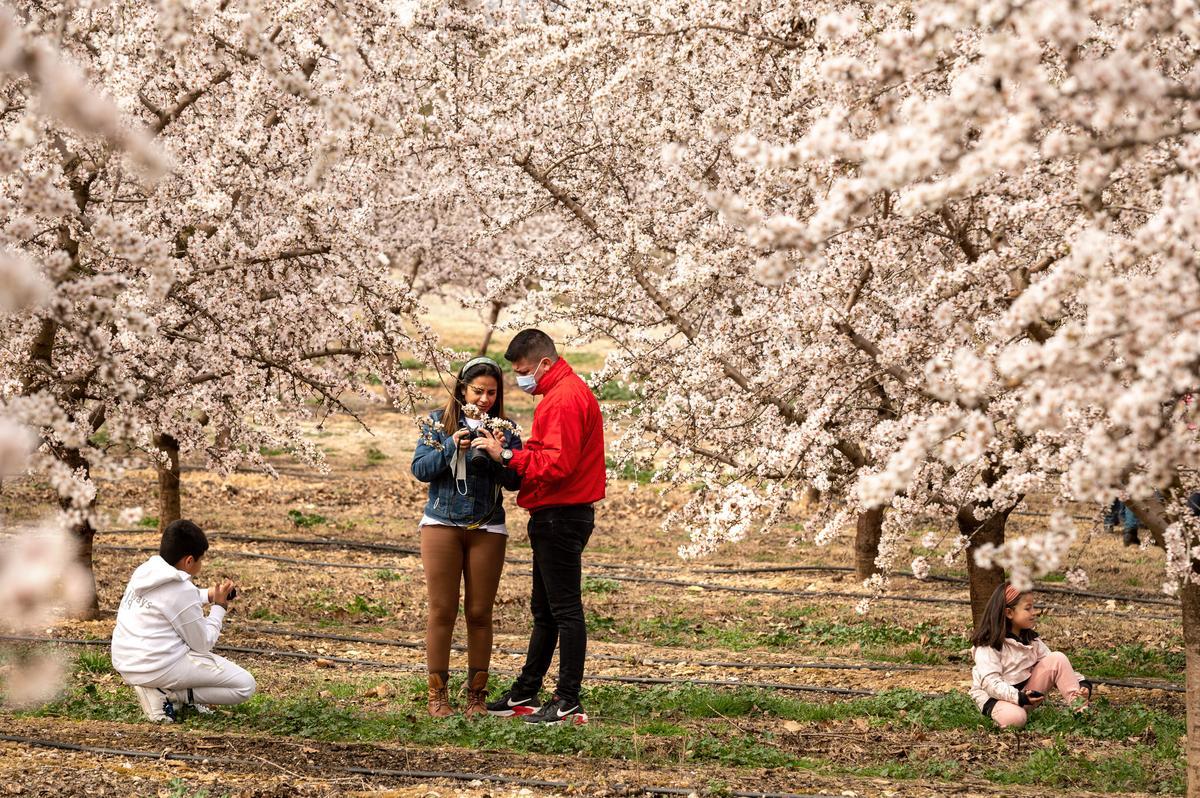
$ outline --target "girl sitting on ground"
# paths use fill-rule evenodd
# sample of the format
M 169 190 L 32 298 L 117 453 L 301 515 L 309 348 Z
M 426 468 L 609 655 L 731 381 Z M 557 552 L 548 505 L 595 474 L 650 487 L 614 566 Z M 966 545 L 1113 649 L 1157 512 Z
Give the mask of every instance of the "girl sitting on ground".
M 1034 628 L 1038 614 L 1031 592 L 1021 592 L 1008 583 L 1002 583 L 991 596 L 972 641 L 974 664 L 970 694 L 984 715 L 993 719 L 1001 728 L 1012 727 L 1019 728 L 1025 725 L 1029 711 L 1041 705 L 1052 685 L 1058 689 L 1065 701 L 1078 712 L 1086 711 L 1092 690 L 1092 684 L 1075 672 L 1067 657 L 1062 652 L 1052 652 L 1039 638 Z

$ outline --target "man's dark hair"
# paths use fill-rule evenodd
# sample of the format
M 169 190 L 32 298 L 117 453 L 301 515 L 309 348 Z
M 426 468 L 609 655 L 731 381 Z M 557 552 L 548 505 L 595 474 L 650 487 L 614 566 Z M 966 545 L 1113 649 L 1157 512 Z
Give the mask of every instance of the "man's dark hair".
M 162 533 L 159 549 L 159 554 L 168 564 L 175 566 L 184 558 L 190 555 L 199 558 L 208 550 L 209 544 L 205 534 L 198 525 L 188 520 L 180 519 L 169 523 Z
M 540 360 L 547 357 L 554 362 L 558 357 L 554 342 L 546 333 L 534 328 L 530 328 L 518 332 L 510 342 L 504 356 L 506 360 L 512 363 L 523 360 Z

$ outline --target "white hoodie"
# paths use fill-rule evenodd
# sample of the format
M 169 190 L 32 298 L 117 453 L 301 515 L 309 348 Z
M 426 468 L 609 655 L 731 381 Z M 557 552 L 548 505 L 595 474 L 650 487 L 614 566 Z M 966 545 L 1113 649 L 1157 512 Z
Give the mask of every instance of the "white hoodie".
M 203 653 L 211 651 L 219 636 L 226 610 L 215 604 L 206 619 L 201 606 L 208 600 L 207 591 L 191 584 L 191 575 L 170 565 L 160 555 L 155 555 L 137 568 L 131 578 L 120 605 L 111 644 L 113 667 L 129 681 L 151 680 L 162 675 L 191 650 Z

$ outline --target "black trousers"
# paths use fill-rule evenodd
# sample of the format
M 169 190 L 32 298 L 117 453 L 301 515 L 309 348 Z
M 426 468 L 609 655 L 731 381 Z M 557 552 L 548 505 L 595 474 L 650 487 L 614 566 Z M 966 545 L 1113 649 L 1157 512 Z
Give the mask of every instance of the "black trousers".
M 581 556 L 594 528 L 594 512 L 591 504 L 538 510 L 530 515 L 528 534 L 533 553 L 533 565 L 530 608 L 534 619 L 525 665 L 514 686 L 515 693 L 522 696 L 535 694 L 540 690 L 557 646 L 559 653 L 559 673 L 555 695 L 571 703 L 577 703 L 583 677 L 587 643 L 587 632 L 581 593 Z

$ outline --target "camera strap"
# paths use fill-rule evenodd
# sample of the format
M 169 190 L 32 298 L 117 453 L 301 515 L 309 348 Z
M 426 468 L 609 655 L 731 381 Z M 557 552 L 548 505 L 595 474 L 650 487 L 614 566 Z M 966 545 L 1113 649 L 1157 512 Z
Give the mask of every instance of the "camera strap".
M 456 490 L 460 496 L 464 496 L 468 495 L 467 470 L 466 458 L 461 450 L 455 447 L 451 461 L 451 466 L 454 477 Z

